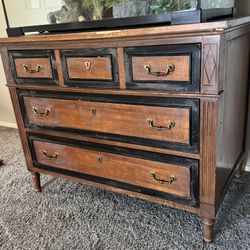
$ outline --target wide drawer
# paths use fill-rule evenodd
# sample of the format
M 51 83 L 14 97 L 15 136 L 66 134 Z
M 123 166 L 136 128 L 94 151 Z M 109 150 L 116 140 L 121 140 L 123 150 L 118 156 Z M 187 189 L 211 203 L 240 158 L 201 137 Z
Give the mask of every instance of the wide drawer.
M 186 45 L 172 45 L 160 46 L 124 48 L 125 58 L 126 76 L 127 88 L 132 89 L 150 89 L 161 90 L 184 91 L 191 91 L 195 92 L 199 91 L 200 79 L 200 46 L 197 44 L 190 44 Z
M 53 50 L 32 50 L 30 51 L 10 51 L 9 53 L 11 64 L 13 74 L 15 82 L 20 84 L 24 83 L 30 83 L 40 85 L 53 85 L 58 83 L 58 77 L 57 73 L 55 59 Z
M 146 156 L 153 159 L 143 159 L 143 152 L 134 152 L 136 156 L 129 155 L 128 151 L 109 148 L 99 145 L 79 143 L 76 146 L 73 141 L 58 142 L 31 137 L 31 143 L 34 155 L 35 161 L 38 166 L 49 166 L 60 169 L 84 174 L 88 176 L 92 176 L 93 181 L 97 177 L 107 180 L 115 181 L 118 183 L 124 183 L 129 185 L 128 188 L 133 186 L 146 189 L 144 190 L 153 190 L 161 194 L 165 193 L 174 197 L 180 197 L 190 203 L 194 203 L 197 190 L 197 183 L 198 165 L 196 161 L 176 159 L 166 156 L 154 154 Z
M 77 49 L 73 50 L 60 50 L 64 77 L 65 85 L 82 87 L 101 88 L 118 88 L 119 86 L 118 62 L 117 61 L 117 53 L 115 49 Z
M 134 97 L 128 102 L 135 101 L 131 103 L 121 103 L 123 98 L 117 101 L 117 96 L 108 98 L 100 96 L 85 96 L 79 97 L 75 96 L 71 98 L 61 95 L 60 99 L 53 95 L 49 96 L 36 96 L 23 96 L 22 100 L 25 110 L 28 125 L 42 126 L 57 129 L 62 128 L 80 131 L 85 131 L 107 135 L 111 135 L 111 139 L 122 140 L 127 142 L 153 145 L 153 146 L 189 150 L 197 150 L 198 142 L 199 119 L 198 118 L 199 103 L 197 100 L 156 98 L 156 99 Z

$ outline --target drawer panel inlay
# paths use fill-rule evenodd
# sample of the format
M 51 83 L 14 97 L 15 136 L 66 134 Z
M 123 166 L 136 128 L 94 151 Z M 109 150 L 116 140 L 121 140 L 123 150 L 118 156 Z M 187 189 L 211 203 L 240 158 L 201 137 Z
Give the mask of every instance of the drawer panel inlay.
M 185 45 L 166 45 L 142 47 L 132 47 L 124 49 L 125 66 L 126 76 L 126 85 L 128 89 L 149 90 L 185 91 L 190 92 L 200 92 L 200 56 L 201 50 L 199 44 L 187 44 Z
M 105 80 L 112 80 L 112 68 L 111 61 L 110 57 L 99 57 L 91 58 L 87 57 L 84 57 L 80 58 L 67 58 L 67 62 L 69 78 L 72 79 L 86 79 Z
M 24 101 L 28 117 L 28 120 L 31 124 L 79 129 L 124 135 L 159 140 L 190 144 L 190 110 L 187 108 L 179 108 L 157 107 L 136 105 L 118 104 L 83 101 L 65 100 L 61 100 L 46 98 L 41 98 L 25 97 Z
M 50 60 L 49 58 L 18 58 L 14 60 L 15 62 L 17 77 L 22 78 L 47 78 L 51 79 L 52 77 L 52 71 L 51 67 Z
M 14 80 L 16 83 L 21 84 L 47 85 L 53 85 L 58 84 L 58 76 L 55 59 L 54 50 L 27 50 L 25 51 L 10 51 L 9 54 Z
M 118 66 L 117 53 L 116 49 L 79 49 L 73 50 L 60 50 L 63 71 L 64 77 L 65 85 L 72 86 L 82 87 L 101 88 L 119 88 L 119 73 Z
M 55 130 L 77 132 L 91 137 L 108 140 L 112 140 L 144 146 L 155 147 L 195 153 L 199 153 L 199 100 L 195 99 L 175 98 L 169 98 L 107 95 L 83 94 L 76 95 L 76 94 L 66 95 L 62 94 L 38 92 L 20 91 L 19 100 L 24 112 L 24 121 L 27 127 L 44 127 Z
M 187 198 L 190 198 L 190 169 L 176 166 L 172 164 L 168 164 L 118 155 L 79 148 L 45 142 L 33 141 L 38 163 L 70 170 L 78 172 L 114 180 L 152 189 L 163 192 L 169 193 Z
M 179 81 L 184 83 L 190 81 L 190 56 L 162 56 L 142 57 L 138 57 L 134 56 L 136 57 L 132 57 L 133 77 L 133 81 Z
M 46 136 L 39 136 L 29 133 L 28 138 L 34 165 L 39 169 L 56 172 L 104 184 L 145 194 L 186 204 L 195 207 L 199 206 L 199 161 L 179 157 L 136 150 L 131 151 L 130 149 L 116 146 L 111 146 L 83 141 L 77 141 L 65 138 Z

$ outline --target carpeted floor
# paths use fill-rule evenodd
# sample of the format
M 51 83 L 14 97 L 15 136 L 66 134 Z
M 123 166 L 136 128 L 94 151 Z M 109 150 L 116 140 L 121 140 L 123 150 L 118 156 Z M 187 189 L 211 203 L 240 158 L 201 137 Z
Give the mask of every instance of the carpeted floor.
M 4 159 L 6 164 L 0 168 L 0 249 L 5 250 L 13 249 L 50 250 L 69 250 L 73 249 L 102 250 L 123 250 L 188 249 L 250 249 L 250 174 L 246 174 L 240 179 L 234 181 L 218 215 L 216 226 L 216 236 L 214 242 L 206 247 L 202 242 L 202 226 L 200 218 L 196 215 L 133 198 L 99 190 L 60 179 L 54 179 L 50 177 L 43 177 L 42 182 L 45 186 L 41 194 L 32 191 L 30 177 L 26 169 L 23 155 L 18 134 L 16 130 L 0 127 L 0 158 Z

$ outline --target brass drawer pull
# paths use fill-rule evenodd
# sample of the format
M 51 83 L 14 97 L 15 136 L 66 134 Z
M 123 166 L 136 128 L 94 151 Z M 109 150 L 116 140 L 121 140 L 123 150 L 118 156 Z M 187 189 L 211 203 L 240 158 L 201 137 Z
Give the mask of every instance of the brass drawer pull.
M 48 155 L 46 151 L 44 150 L 41 152 L 43 153 L 43 157 L 44 157 L 51 160 L 56 160 L 58 158 L 59 154 L 59 153 L 56 152 L 54 155 L 55 156 L 52 156 Z
M 23 67 L 26 72 L 31 74 L 38 73 L 43 70 L 43 66 L 39 64 L 37 65 L 35 69 L 30 69 L 27 64 L 23 64 Z
M 32 109 L 35 115 L 40 116 L 48 116 L 50 114 L 51 110 L 50 108 L 46 108 L 45 111 L 46 112 L 38 112 L 38 111 L 37 107 L 33 106 Z
M 175 127 L 176 124 L 175 121 L 168 121 L 168 123 L 166 127 L 162 126 L 160 126 L 154 125 L 154 121 L 150 118 L 148 118 L 147 121 L 148 126 L 159 131 L 164 130 L 170 130 Z
M 147 73 L 148 74 L 153 76 L 162 77 L 167 76 L 172 72 L 175 70 L 175 65 L 173 64 L 168 64 L 165 72 L 152 72 L 151 70 L 151 66 L 149 65 L 144 65 L 144 69 Z
M 156 178 L 156 176 L 155 172 L 150 172 L 149 175 L 152 179 L 152 180 L 160 183 L 161 184 L 171 184 L 177 180 L 176 176 L 172 175 L 168 178 L 165 180 L 160 179 Z

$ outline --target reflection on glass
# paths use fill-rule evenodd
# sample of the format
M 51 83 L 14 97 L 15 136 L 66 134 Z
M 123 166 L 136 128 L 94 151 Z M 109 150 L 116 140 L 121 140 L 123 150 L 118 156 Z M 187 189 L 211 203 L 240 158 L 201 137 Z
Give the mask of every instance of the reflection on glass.
M 76 22 L 82 22 L 96 20 L 141 16 L 162 14 L 174 11 L 185 11 L 197 9 L 199 0 L 17 0 L 4 0 L 9 21 L 10 27 L 14 27 L 38 25 L 48 24 Z M 208 9 L 211 8 L 223 8 L 234 7 L 234 0 L 201 0 L 200 3 L 202 8 Z

